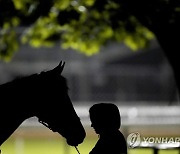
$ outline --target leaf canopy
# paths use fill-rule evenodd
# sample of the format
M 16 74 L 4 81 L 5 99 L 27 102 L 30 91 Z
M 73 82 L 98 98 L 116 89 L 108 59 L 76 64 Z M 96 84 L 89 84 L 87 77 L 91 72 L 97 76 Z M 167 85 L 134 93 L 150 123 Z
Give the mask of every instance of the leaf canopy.
M 180 9 L 180 5 L 179 0 L 148 0 L 146 1 L 140 0 L 135 1 L 115 0 L 40 0 L 8 0 L 4 1 L 0 1 L 0 58 L 7 61 L 10 60 L 13 55 L 18 49 L 21 44 L 28 44 L 33 47 L 38 48 L 43 46 L 48 47 L 52 47 L 58 42 L 65 49 L 71 48 L 89 56 L 98 53 L 102 47 L 108 43 L 113 41 L 126 44 L 130 48 L 135 51 L 148 46 L 149 41 L 155 38 L 154 31 L 153 32 L 155 26 L 161 25 L 161 23 L 174 23 L 179 19 Z

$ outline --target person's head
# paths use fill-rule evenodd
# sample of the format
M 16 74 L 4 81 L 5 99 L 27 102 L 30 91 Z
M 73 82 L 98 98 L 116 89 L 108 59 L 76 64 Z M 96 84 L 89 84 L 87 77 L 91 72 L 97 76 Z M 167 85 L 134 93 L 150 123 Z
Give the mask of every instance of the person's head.
M 118 108 L 115 104 L 109 103 L 97 103 L 99 104 L 94 104 L 94 105 L 90 107 L 89 111 L 91 123 L 92 123 L 91 125 L 95 130 L 97 134 L 100 134 L 106 131 L 113 130 L 118 130 L 120 128 L 121 122 L 120 113 Z

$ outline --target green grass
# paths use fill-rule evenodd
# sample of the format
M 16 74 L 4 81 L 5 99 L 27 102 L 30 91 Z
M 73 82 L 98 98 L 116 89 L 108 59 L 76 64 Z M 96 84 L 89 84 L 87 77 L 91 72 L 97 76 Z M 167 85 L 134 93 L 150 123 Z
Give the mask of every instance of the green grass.
M 66 142 L 63 138 L 15 138 L 10 138 L 1 146 L 2 154 L 77 154 L 75 147 L 68 146 Z M 83 154 L 87 153 L 88 154 L 95 144 L 97 140 L 96 138 L 92 138 L 88 139 L 86 138 L 83 143 L 78 146 L 79 151 Z
M 17 138 L 10 138 L 1 146 L 2 154 L 77 154 L 77 152 L 75 148 L 67 145 L 67 144 L 63 138 Z M 89 153 L 94 146 L 97 140 L 97 138 L 93 137 L 87 137 L 82 144 L 78 146 L 78 148 L 81 154 L 89 154 Z M 151 149 L 129 149 L 128 154 L 153 154 L 153 150 Z M 160 150 L 158 154 L 179 154 L 179 151 L 177 150 Z

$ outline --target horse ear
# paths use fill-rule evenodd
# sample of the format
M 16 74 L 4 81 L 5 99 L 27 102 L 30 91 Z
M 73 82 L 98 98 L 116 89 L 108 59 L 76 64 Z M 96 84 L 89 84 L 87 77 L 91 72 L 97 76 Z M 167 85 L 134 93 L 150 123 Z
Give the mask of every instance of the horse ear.
M 58 74 L 61 74 L 63 70 L 65 63 L 64 61 L 60 61 L 59 65 L 53 69 L 53 73 L 54 72 Z

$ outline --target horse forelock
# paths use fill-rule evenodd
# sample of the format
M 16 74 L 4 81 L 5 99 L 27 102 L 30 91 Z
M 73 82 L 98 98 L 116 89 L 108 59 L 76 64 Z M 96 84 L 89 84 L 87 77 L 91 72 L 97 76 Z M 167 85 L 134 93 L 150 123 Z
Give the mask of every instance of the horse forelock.
M 54 74 L 53 72 L 49 71 L 45 72 L 40 72 L 42 73 L 38 74 L 38 78 L 41 83 L 41 81 L 43 82 L 44 80 L 48 82 L 48 83 L 52 83 L 52 82 L 56 84 L 60 87 L 60 89 L 65 91 L 68 92 L 69 88 L 68 86 L 67 79 L 63 76 L 60 74 Z

